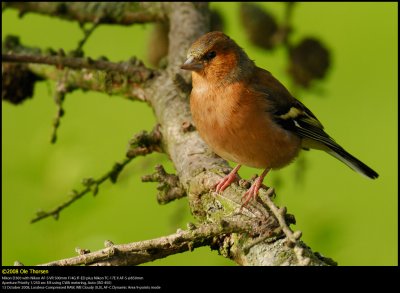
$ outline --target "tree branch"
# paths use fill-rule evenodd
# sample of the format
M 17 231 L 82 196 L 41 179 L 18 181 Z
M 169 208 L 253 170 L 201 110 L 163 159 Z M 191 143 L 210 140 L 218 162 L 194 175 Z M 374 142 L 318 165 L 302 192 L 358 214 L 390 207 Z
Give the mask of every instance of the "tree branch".
M 134 58 L 129 61 L 117 63 L 101 60 L 93 60 L 89 58 L 82 58 L 48 55 L 40 55 L 40 50 L 36 48 L 27 48 L 19 45 L 13 51 L 29 52 L 21 54 L 12 53 L 2 54 L 2 63 L 8 64 L 5 62 L 26 63 L 29 70 L 25 69 L 30 75 L 35 77 L 32 82 L 42 79 L 51 79 L 57 81 L 62 77 L 64 85 L 70 90 L 79 88 L 83 90 L 92 90 L 125 97 L 132 100 L 148 101 L 148 95 L 145 85 L 150 82 L 158 75 L 157 71 L 154 71 L 145 67 L 142 62 Z M 16 86 L 15 82 L 5 84 L 3 79 L 3 85 L 7 86 L 7 91 L 2 93 L 12 93 L 17 91 L 9 86 Z M 68 70 L 63 67 L 66 67 L 77 70 Z M 55 65 L 55 67 L 50 67 L 46 64 Z M 26 91 L 27 95 L 31 94 L 31 91 Z M 9 72 L 4 69 L 3 74 Z M 9 94 L 3 95 L 3 97 L 11 95 Z M 23 100 L 24 96 L 17 100 Z M 69 71 L 67 75 L 65 71 Z
M 4 8 L 9 8 L 18 9 L 21 15 L 31 12 L 57 17 L 69 20 L 74 20 L 82 23 L 93 22 L 91 23 L 130 25 L 136 23 L 143 23 L 166 20 L 162 2 L 157 3 L 137 2 L 6 2 Z
M 191 251 L 195 248 L 212 244 L 215 237 L 228 233 L 244 231 L 243 227 L 237 226 L 230 226 L 210 224 L 204 224 L 197 228 L 185 231 L 179 230 L 175 233 L 171 235 L 149 240 L 118 245 L 114 245 L 107 240 L 106 248 L 90 253 L 86 253 L 82 250 L 80 255 L 75 257 L 55 261 L 48 263 L 38 265 L 40 266 L 65 266 L 88 265 L 100 266 L 123 265 L 136 265 L 167 257 L 167 256 L 187 251 Z
M 159 204 L 166 204 L 176 199 L 182 198 L 187 195 L 185 190 L 182 186 L 179 181 L 179 177 L 173 174 L 168 174 L 165 170 L 162 165 L 158 165 L 154 168 L 156 168 L 156 172 L 150 175 L 142 176 L 142 182 L 158 182 L 159 184 L 157 188 L 159 191 L 157 196 L 157 200 Z
M 108 71 L 112 71 L 127 75 L 134 79 L 138 83 L 146 81 L 154 76 L 154 71 L 146 68 L 142 62 L 134 58 L 127 62 L 116 63 L 102 60 L 94 60 L 90 58 L 81 58 L 60 56 L 21 54 L 8 53 L 6 54 L 2 54 L 2 62 L 34 63 L 41 64 L 54 65 L 59 68 L 68 67 L 74 69 L 85 69 Z

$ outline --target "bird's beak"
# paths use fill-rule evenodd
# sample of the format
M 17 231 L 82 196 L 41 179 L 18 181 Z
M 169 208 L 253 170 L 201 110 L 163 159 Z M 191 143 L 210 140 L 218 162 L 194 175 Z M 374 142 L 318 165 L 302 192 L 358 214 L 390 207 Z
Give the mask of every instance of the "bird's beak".
M 189 57 L 181 67 L 181 69 L 187 70 L 198 71 L 203 69 L 203 64 L 196 60 L 195 59 L 194 57 Z

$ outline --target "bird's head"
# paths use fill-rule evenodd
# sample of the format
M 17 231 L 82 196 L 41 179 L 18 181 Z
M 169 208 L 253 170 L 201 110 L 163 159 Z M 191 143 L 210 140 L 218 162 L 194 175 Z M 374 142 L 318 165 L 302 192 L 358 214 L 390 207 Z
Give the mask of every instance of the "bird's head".
M 236 42 L 223 33 L 218 31 L 214 31 L 203 35 L 192 44 L 188 51 L 187 58 L 181 68 L 185 70 L 189 70 L 211 81 L 217 82 L 223 80 L 228 81 L 238 80 L 244 77 L 247 72 L 251 73 L 254 66 L 255 66 L 253 61 L 249 59 L 245 52 L 236 43 Z

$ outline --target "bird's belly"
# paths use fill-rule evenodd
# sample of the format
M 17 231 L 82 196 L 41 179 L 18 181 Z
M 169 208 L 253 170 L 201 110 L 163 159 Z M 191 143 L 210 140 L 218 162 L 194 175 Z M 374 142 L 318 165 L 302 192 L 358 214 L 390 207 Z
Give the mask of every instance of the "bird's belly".
M 296 135 L 285 130 L 275 123 L 267 113 L 268 109 L 264 97 L 249 99 L 250 91 L 239 86 L 232 85 L 222 88 L 210 88 L 205 85 L 196 84 L 191 94 L 190 105 L 193 119 L 201 137 L 216 154 L 227 160 L 255 168 L 280 168 L 290 163 L 297 155 L 301 147 L 301 139 Z
M 216 138 L 208 138 L 206 134 L 205 138 L 206 142 L 214 151 L 217 154 L 223 158 L 246 166 L 257 168 L 270 168 L 277 169 L 285 166 L 292 162 L 297 155 L 299 150 L 298 146 L 293 147 L 289 139 L 278 142 L 265 137 L 252 137 L 248 135 L 244 137 L 238 136 L 234 137 L 222 135 Z
M 240 164 L 256 168 L 270 168 L 277 169 L 283 167 L 293 161 L 299 152 L 301 140 L 296 136 L 276 126 L 266 127 L 264 122 L 255 123 L 251 119 L 243 120 L 243 116 L 240 123 L 224 123 L 224 119 L 209 116 L 209 119 L 195 119 L 196 126 L 202 138 L 211 148 L 216 154 L 227 160 Z M 238 121 L 229 119 L 229 121 Z

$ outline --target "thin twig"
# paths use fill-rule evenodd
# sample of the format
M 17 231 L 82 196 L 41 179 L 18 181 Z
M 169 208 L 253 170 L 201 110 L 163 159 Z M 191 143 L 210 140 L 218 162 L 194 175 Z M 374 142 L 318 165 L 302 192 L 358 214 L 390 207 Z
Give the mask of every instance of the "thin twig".
M 83 53 L 82 50 L 82 49 L 84 45 L 95 30 L 99 25 L 101 23 L 97 22 L 94 22 L 92 26 L 89 29 L 85 29 L 83 24 L 80 24 L 80 26 L 84 34 L 84 35 L 83 39 L 79 41 L 78 46 L 74 51 L 75 52 L 78 54 Z
M 88 178 L 81 183 L 86 187 L 80 191 L 72 190 L 72 197 L 67 201 L 55 208 L 47 212 L 43 211 L 39 211 L 36 218 L 32 219 L 31 224 L 48 217 L 52 216 L 57 220 L 60 212 L 67 207 L 80 198 L 92 191 L 94 196 L 98 193 L 99 185 L 106 181 L 108 179 L 110 179 L 112 183 L 115 183 L 120 173 L 129 162 L 138 156 L 143 156 L 151 153 L 155 151 L 161 152 L 160 144 L 161 140 L 161 135 L 159 129 L 159 125 L 157 125 L 150 134 L 144 131 L 134 136 L 134 138 L 130 140 L 130 146 L 127 153 L 127 157 L 120 163 L 115 163 L 112 169 L 98 179 Z
M 299 240 L 302 235 L 301 231 L 297 231 L 293 232 L 287 224 L 285 219 L 286 211 L 287 213 L 286 207 L 278 208 L 273 202 L 270 198 L 274 193 L 274 189 L 270 187 L 267 191 L 266 196 L 262 198 L 277 219 L 282 230 L 286 235 L 289 246 L 294 247 L 294 251 L 300 265 L 308 265 L 311 260 L 303 255 L 304 249 L 299 244 Z
M 54 96 L 54 100 L 57 108 L 56 117 L 54 118 L 53 125 L 53 129 L 51 137 L 51 143 L 53 144 L 56 142 L 57 138 L 57 131 L 60 125 L 61 121 L 61 117 L 64 116 L 65 112 L 63 107 L 63 103 L 65 99 L 66 94 L 68 91 L 66 83 L 67 78 L 69 71 L 70 70 L 65 70 L 64 74 L 63 72 L 63 77 L 57 82 L 55 91 Z
M 131 158 L 125 158 L 122 163 L 115 163 L 114 167 L 104 175 L 97 179 L 90 178 L 88 179 L 84 179 L 83 184 L 87 187 L 82 190 L 78 192 L 79 191 L 73 190 L 72 193 L 72 197 L 68 200 L 55 208 L 51 210 L 46 212 L 42 211 L 37 212 L 37 216 L 31 220 L 31 224 L 48 217 L 52 215 L 55 219 L 59 219 L 59 213 L 73 203 L 91 191 L 93 191 L 94 196 L 97 194 L 99 185 L 106 181 L 107 179 L 111 179 L 116 176 L 116 173 L 120 173 L 125 166 L 134 158 Z

